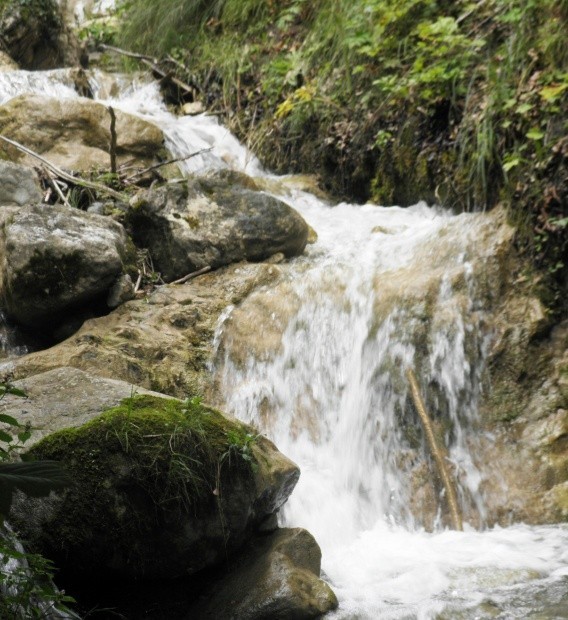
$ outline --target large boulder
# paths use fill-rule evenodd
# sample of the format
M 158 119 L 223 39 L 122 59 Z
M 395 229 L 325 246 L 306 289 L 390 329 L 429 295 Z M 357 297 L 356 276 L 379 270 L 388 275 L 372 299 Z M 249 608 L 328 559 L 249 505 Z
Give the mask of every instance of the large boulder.
M 146 394 L 130 397 L 83 425 L 58 431 L 41 439 L 28 453 L 33 458 L 58 460 L 68 470 L 74 483 L 67 490 L 48 499 L 19 498 L 11 515 L 12 521 L 29 541 L 30 547 L 52 559 L 66 573 L 82 579 L 172 579 L 189 576 L 221 563 L 244 543 L 258 527 L 275 513 L 291 492 L 299 476 L 299 470 L 266 439 L 255 434 L 250 427 L 224 417 L 221 413 L 204 405 L 196 398 L 184 401 Z M 73 411 L 82 416 L 72 396 L 80 387 L 73 387 L 60 408 L 68 410 L 63 416 L 71 420 Z M 50 390 L 59 390 L 57 383 L 52 382 Z
M 9 162 L 4 161 L 0 161 L 0 206 L 21 206 L 41 202 L 42 196 L 40 189 L 38 176 L 34 169 Z
M 58 99 L 40 95 L 25 94 L 14 98 L 0 108 L 0 133 L 20 143 L 44 157 L 54 164 L 63 168 L 86 171 L 107 169 L 110 163 L 109 153 L 110 135 L 110 113 L 104 105 L 87 99 Z M 153 124 L 116 109 L 117 161 L 119 165 L 127 161 L 136 166 L 146 167 L 165 154 L 163 132 Z M 4 142 L 0 147 L 0 157 L 13 161 L 35 165 L 37 161 Z
M 75 37 L 65 22 L 63 6 L 66 2 L 58 2 L 54 0 L 28 0 L 24 2 L 12 0 L 2 3 L 0 17 L 0 35 L 4 47 L 11 57 L 25 69 L 42 70 L 77 64 L 78 58 L 78 45 Z
M 317 543 L 308 531 L 299 529 L 281 529 L 256 539 L 239 558 L 229 575 L 211 587 L 209 593 L 191 609 L 185 620 L 197 618 L 205 620 L 223 618 L 227 620 L 306 620 L 319 617 L 337 607 L 338 601 L 328 584 L 320 579 L 321 552 Z
M 214 268 L 243 260 L 260 261 L 280 252 L 289 257 L 301 254 L 307 242 L 309 227 L 297 211 L 278 199 L 221 176 L 195 178 L 179 183 L 169 183 L 159 188 L 143 191 L 132 200 L 126 222 L 136 243 L 149 249 L 156 268 L 167 282 L 207 266 Z
M 5 207 L 0 210 L 0 304 L 9 316 L 21 324 L 36 327 L 49 321 L 60 320 L 62 311 L 105 297 L 115 282 L 134 260 L 134 250 L 122 226 L 111 219 L 67 207 L 49 206 Z

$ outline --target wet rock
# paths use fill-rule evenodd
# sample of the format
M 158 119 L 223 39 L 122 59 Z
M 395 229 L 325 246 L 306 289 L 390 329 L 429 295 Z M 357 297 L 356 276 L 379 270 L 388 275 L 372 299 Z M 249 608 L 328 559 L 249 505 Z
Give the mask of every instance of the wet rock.
M 21 324 L 36 328 L 43 323 L 61 318 L 61 312 L 95 300 L 102 295 L 106 296 L 114 283 L 134 257 L 132 248 L 122 226 L 108 218 L 84 213 L 78 210 L 65 207 L 28 206 L 20 208 L 6 207 L 0 210 L 2 226 L 0 236 L 0 303 L 8 315 Z
M 86 321 L 81 329 L 67 340 L 49 349 L 28 354 L 10 362 L 9 368 L 16 380 L 63 366 L 71 366 L 102 376 L 117 379 L 180 397 L 195 394 L 210 395 L 213 386 L 209 366 L 214 348 L 213 336 L 218 320 L 229 305 L 238 304 L 256 289 L 277 280 L 281 274 L 278 266 L 262 264 L 238 264 L 199 277 L 180 286 L 170 285 L 158 288 L 143 298 L 127 302 L 108 315 Z
M 68 470 L 74 482 L 67 490 L 48 499 L 19 498 L 10 518 L 34 548 L 56 562 L 59 568 L 83 579 L 172 579 L 189 576 L 225 561 L 227 556 L 241 547 L 259 525 L 277 511 L 293 489 L 299 475 L 298 468 L 265 439 L 256 435 L 253 430 L 194 400 L 184 401 L 146 394 L 134 396 L 83 425 L 49 434 L 29 451 L 34 458 L 58 460 Z M 39 378 L 44 393 L 58 392 L 48 398 L 59 402 L 56 422 L 73 421 L 75 413 L 84 418 L 73 396 L 85 397 L 81 384 L 67 380 L 63 387 L 70 390 L 64 398 L 57 381 L 57 373 Z M 27 385 L 37 386 L 38 382 L 30 378 Z M 113 384 L 115 393 L 122 388 Z M 263 466 L 255 471 L 255 462 Z
M 21 206 L 41 202 L 43 196 L 40 190 L 39 180 L 36 171 L 32 168 L 15 164 L 5 161 L 0 161 L 0 206 Z
M 320 572 L 321 550 L 310 533 L 302 529 L 281 529 L 271 534 L 257 538 L 239 558 L 232 572 L 212 587 L 209 593 L 186 615 L 186 620 L 194 618 L 225 618 L 229 620 L 262 620 L 266 619 L 297 620 L 316 618 L 336 608 L 338 604 L 335 595 L 327 583 L 319 579 Z
M 105 105 L 89 100 L 57 99 L 39 95 L 24 94 L 14 98 L 0 108 L 0 133 L 24 145 L 62 168 L 88 171 L 109 167 L 110 115 Z M 135 166 L 146 167 L 165 153 L 163 133 L 155 125 L 116 109 L 117 153 L 117 164 L 132 160 Z M 37 161 L 9 145 L 3 143 L 0 148 L 6 159 L 36 165 Z
M 167 282 L 207 266 L 215 268 L 245 259 L 253 261 L 262 260 L 280 252 L 289 257 L 301 254 L 306 245 L 309 229 L 305 221 L 295 210 L 274 197 L 238 186 L 219 178 L 194 178 L 182 183 L 173 183 L 140 193 L 133 200 L 126 220 L 136 244 L 149 249 L 156 267 Z
M 11 57 L 25 69 L 38 70 L 50 69 L 77 64 L 77 40 L 66 24 L 63 15 L 63 3 L 59 3 L 54 0 L 33 0 L 26 2 L 21 2 L 13 0 L 3 3 L 0 19 L 0 36 L 6 49 Z

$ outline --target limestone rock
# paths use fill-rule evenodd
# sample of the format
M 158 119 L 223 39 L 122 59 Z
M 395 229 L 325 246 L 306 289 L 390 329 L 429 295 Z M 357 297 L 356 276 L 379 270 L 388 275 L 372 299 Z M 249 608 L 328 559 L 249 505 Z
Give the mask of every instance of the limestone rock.
M 0 206 L 21 206 L 41 202 L 42 196 L 40 189 L 38 176 L 34 169 L 5 161 L 0 161 Z
M 34 458 L 58 460 L 68 470 L 74 482 L 68 489 L 47 499 L 20 497 L 10 518 L 34 548 L 56 562 L 57 566 L 83 579 L 172 579 L 189 576 L 225 561 L 227 556 L 239 549 L 261 523 L 278 509 L 294 486 L 299 476 L 298 468 L 263 438 L 254 435 L 251 429 L 194 400 L 184 401 L 146 394 L 133 397 L 81 426 L 47 435 L 29 451 Z M 70 398 L 60 400 L 58 419 L 73 419 L 73 413 L 83 415 L 71 396 L 76 393 L 81 394 L 81 386 L 71 385 Z M 249 459 L 269 462 L 271 471 L 279 473 L 273 479 L 259 484 Z M 60 391 L 53 372 L 51 384 L 41 377 L 44 391 Z M 267 486 L 276 501 L 264 502 Z
M 109 113 L 104 105 L 87 99 L 58 99 L 40 95 L 26 94 L 14 98 L 0 108 L 0 133 L 24 145 L 62 168 L 87 171 L 109 167 L 110 119 Z M 161 154 L 165 154 L 163 133 L 153 124 L 116 109 L 117 161 L 119 165 L 128 160 L 134 160 L 134 166 L 147 167 Z M 10 145 L 2 144 L 0 150 L 10 160 L 36 165 L 38 161 L 25 155 Z
M 6 207 L 0 210 L 1 229 L 0 238 L 0 302 L 8 315 L 21 324 L 37 327 L 43 322 L 62 318 L 59 314 L 66 310 L 107 295 L 110 288 L 133 258 L 127 237 L 121 225 L 103 216 L 91 215 L 75 209 L 53 206 L 31 206 L 22 208 Z
M 214 350 L 213 336 L 218 321 L 228 306 L 239 303 L 256 289 L 279 279 L 280 266 L 261 264 L 238 264 L 203 275 L 180 286 L 169 285 L 161 287 L 143 298 L 127 302 L 108 315 L 87 320 L 79 331 L 67 340 L 53 347 L 17 358 L 0 368 L 12 372 L 15 380 L 64 366 L 72 366 L 100 376 L 118 379 L 150 389 L 185 398 L 189 394 L 200 393 L 212 398 L 211 374 L 208 366 Z
M 218 178 L 194 178 L 182 183 L 174 183 L 142 192 L 133 199 L 126 221 L 137 245 L 149 248 L 155 265 L 166 281 L 173 280 L 206 266 L 215 268 L 245 259 L 253 261 L 262 260 L 282 251 L 287 257 L 300 255 L 306 245 L 309 229 L 302 217 L 293 209 L 281 201 L 266 194 L 240 187 Z
M 14 417 L 22 424 L 31 424 L 32 434 L 28 444 L 31 445 L 47 435 L 60 430 L 80 426 L 99 416 L 101 412 L 117 405 L 123 399 L 138 394 L 151 394 L 157 396 L 162 395 L 123 381 L 96 376 L 72 367 L 61 367 L 23 379 L 15 384 L 26 393 L 27 398 L 7 395 L 0 402 L 0 412 Z
M 305 529 L 281 529 L 269 535 L 257 538 L 240 558 L 231 573 L 212 587 L 209 593 L 189 613 L 186 620 L 194 618 L 211 619 L 224 618 L 228 620 L 306 620 L 318 617 L 336 608 L 338 604 L 335 595 L 327 583 L 319 579 L 321 552 L 315 540 Z

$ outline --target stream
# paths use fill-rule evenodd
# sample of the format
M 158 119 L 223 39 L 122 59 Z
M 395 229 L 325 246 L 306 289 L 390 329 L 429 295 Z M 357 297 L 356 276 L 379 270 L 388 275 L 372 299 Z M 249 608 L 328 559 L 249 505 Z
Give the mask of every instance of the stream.
M 341 204 L 332 206 L 306 191 L 295 177 L 273 177 L 213 116 L 175 117 L 164 105 L 157 85 L 147 77 L 111 77 L 95 69 L 88 76 L 96 99 L 156 123 L 166 134 L 168 150 L 177 158 L 206 149 L 212 149 L 183 163 L 186 174 L 229 166 L 255 177 L 270 191 L 297 209 L 319 235 L 303 256 L 282 265 L 283 279 L 272 288 L 255 291 L 239 308 L 228 307 L 217 328 L 212 369 L 219 387 L 219 407 L 255 426 L 301 467 L 301 479 L 280 517 L 281 525 L 308 528 L 322 548 L 322 571 L 339 598 L 340 608 L 328 617 L 336 619 L 520 619 L 549 620 L 568 618 L 568 527 L 515 525 L 488 528 L 486 479 L 491 476 L 491 465 L 475 461 L 477 441 L 492 441 L 476 432 L 479 402 L 491 333 L 487 316 L 492 294 L 476 275 L 498 250 L 492 214 L 453 214 L 422 203 L 409 208 Z M 448 423 L 445 432 L 465 522 L 463 533 L 446 529 L 440 493 L 419 482 L 428 474 L 421 430 L 410 404 L 405 369 L 414 368 L 422 384 L 430 387 L 425 400 Z M 33 73 L 18 71 L 0 73 L 0 104 L 23 92 L 77 98 L 68 70 Z M 0 326 L 0 346 L 7 351 L 12 336 Z M 26 351 L 12 348 L 12 355 Z

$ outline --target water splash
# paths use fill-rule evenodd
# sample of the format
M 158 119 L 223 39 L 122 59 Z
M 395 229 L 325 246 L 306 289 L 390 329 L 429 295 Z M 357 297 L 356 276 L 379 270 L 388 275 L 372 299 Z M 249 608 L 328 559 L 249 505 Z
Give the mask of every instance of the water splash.
M 299 191 L 288 197 L 320 235 L 317 244 L 292 264 L 279 286 L 257 292 L 227 316 L 216 336 L 218 342 L 216 366 L 224 397 L 220 403 L 233 414 L 256 425 L 302 468 L 301 480 L 281 515 L 282 523 L 309 528 L 323 548 L 323 569 L 342 602 L 336 618 L 451 618 L 526 617 L 526 608 L 509 604 L 528 587 L 538 591 L 558 587 L 561 598 L 568 590 L 558 585 L 567 560 L 568 529 L 516 527 L 475 532 L 488 519 L 481 483 L 491 473 L 475 460 L 479 400 L 490 335 L 485 319 L 492 297 L 491 286 L 477 273 L 495 270 L 500 239 L 490 218 L 485 214 L 453 216 L 421 205 L 406 209 L 346 205 L 330 208 Z M 427 397 L 427 403 L 445 437 L 460 492 L 460 504 L 468 522 L 465 533 L 444 531 L 443 498 L 425 454 L 421 430 L 409 400 L 404 369 L 416 368 Z

